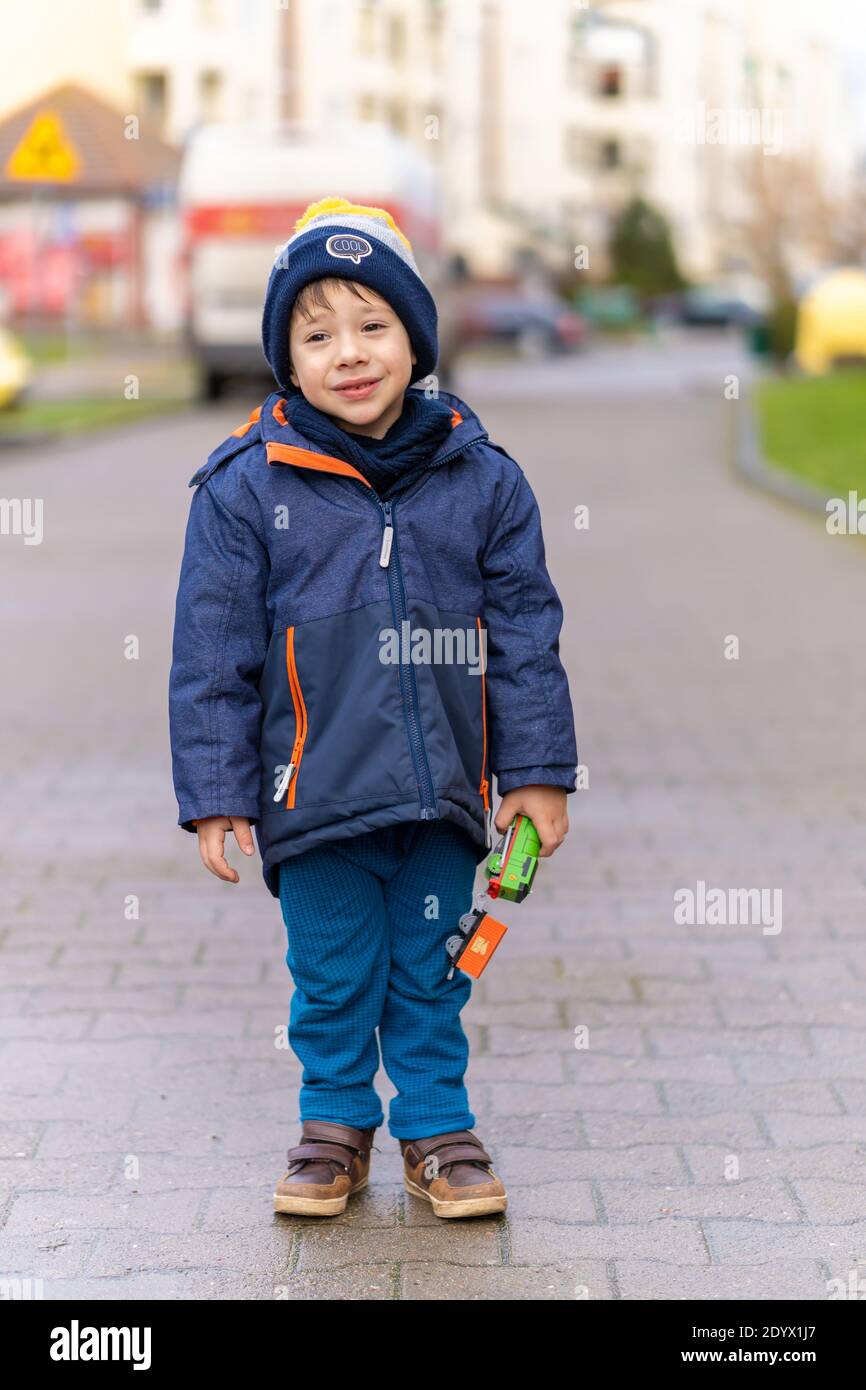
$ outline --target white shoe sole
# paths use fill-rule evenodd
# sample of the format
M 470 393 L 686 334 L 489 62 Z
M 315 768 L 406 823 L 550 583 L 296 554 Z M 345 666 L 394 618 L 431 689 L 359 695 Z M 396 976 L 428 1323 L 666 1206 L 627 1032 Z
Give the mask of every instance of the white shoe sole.
M 293 1214 L 319 1216 L 328 1216 L 342 1213 L 346 1208 L 349 1197 L 361 1190 L 367 1185 L 369 1178 L 368 1173 L 359 1183 L 341 1196 L 331 1199 L 316 1199 L 293 1194 L 291 1195 L 274 1193 L 273 1203 L 275 1212 Z
M 469 1198 L 462 1201 L 444 1201 L 433 1196 L 428 1192 L 418 1186 L 404 1174 L 404 1189 L 411 1194 L 420 1197 L 431 1203 L 435 1215 L 445 1218 L 495 1214 L 507 1210 L 507 1195 Z

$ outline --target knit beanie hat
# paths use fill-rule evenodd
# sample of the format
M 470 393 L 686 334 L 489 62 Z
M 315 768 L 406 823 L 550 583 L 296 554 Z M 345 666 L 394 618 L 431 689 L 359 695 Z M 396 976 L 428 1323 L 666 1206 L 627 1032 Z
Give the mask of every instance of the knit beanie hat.
M 435 303 L 419 273 L 410 242 L 384 208 L 355 205 L 343 198 L 327 197 L 309 205 L 295 224 L 294 233 L 278 252 L 268 280 L 262 320 L 262 342 L 265 355 L 281 390 L 295 390 L 290 381 L 289 329 L 294 301 L 304 285 L 313 279 L 339 277 L 370 286 L 390 304 L 403 323 L 416 356 L 413 381 L 431 375 L 438 359 L 437 314 Z

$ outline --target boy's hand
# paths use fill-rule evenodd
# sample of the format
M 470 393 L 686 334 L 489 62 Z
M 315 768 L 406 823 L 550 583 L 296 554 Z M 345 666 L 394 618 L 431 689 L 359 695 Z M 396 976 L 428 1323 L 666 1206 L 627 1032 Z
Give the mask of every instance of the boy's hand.
M 233 830 L 240 847 L 245 854 L 254 855 L 254 845 L 249 819 L 242 817 L 214 816 L 199 820 L 196 827 L 197 831 L 199 852 L 204 865 L 219 878 L 233 882 L 239 882 L 238 872 L 229 866 L 224 856 L 224 843 L 226 831 Z
M 562 843 L 569 828 L 565 788 L 538 784 L 531 784 L 505 793 L 493 822 L 500 833 L 504 833 L 517 813 L 525 814 L 533 822 L 541 842 L 538 858 L 551 856 Z

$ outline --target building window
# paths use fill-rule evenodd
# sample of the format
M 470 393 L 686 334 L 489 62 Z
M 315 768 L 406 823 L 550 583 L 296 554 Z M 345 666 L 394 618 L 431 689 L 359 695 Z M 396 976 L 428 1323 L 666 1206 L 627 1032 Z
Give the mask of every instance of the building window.
M 166 116 L 167 98 L 167 80 L 164 72 L 144 72 L 137 75 L 138 103 L 145 118 L 153 123 L 159 128 L 163 128 Z
M 404 134 L 408 131 L 409 123 L 409 111 L 407 98 L 396 97 L 390 101 L 390 124 L 395 131 Z
M 428 28 L 431 32 L 438 32 L 443 26 L 445 18 L 444 0 L 426 0 L 426 20 Z
M 359 95 L 357 103 L 357 115 L 359 120 L 367 122 L 372 121 L 376 121 L 379 117 L 379 98 L 373 93 L 366 92 Z
M 376 52 L 377 46 L 379 19 L 378 8 L 374 3 L 362 3 L 358 14 L 359 34 L 359 50 L 362 55 L 371 56 Z
M 601 68 L 598 74 L 598 85 L 597 90 L 599 95 L 605 97 L 617 97 L 622 95 L 622 69 L 614 64 Z
M 568 126 L 564 132 L 564 153 L 565 161 L 571 168 L 579 168 L 585 164 L 586 153 L 584 132 L 578 126 Z
M 406 35 L 405 20 L 402 15 L 391 15 L 389 22 L 389 58 L 394 63 L 401 63 L 405 60 L 406 52 Z
M 599 148 L 599 164 L 602 169 L 612 169 L 620 167 L 622 163 L 620 144 L 618 139 L 608 139 L 602 141 Z
M 221 74 L 215 71 L 210 70 L 201 73 L 199 77 L 199 110 L 200 118 L 204 121 L 218 121 L 221 117 L 222 80 Z

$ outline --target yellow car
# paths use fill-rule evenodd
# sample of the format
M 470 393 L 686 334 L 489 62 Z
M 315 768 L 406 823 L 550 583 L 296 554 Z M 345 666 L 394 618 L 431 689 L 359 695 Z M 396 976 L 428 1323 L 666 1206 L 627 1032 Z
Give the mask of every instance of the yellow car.
M 8 330 L 0 326 L 0 409 L 12 408 L 21 401 L 30 383 L 32 375 L 32 361 L 17 338 Z
M 856 268 L 841 268 L 827 273 L 804 295 L 799 304 L 794 352 L 798 364 L 806 373 L 823 374 L 830 370 L 838 359 L 866 358 L 866 273 Z

